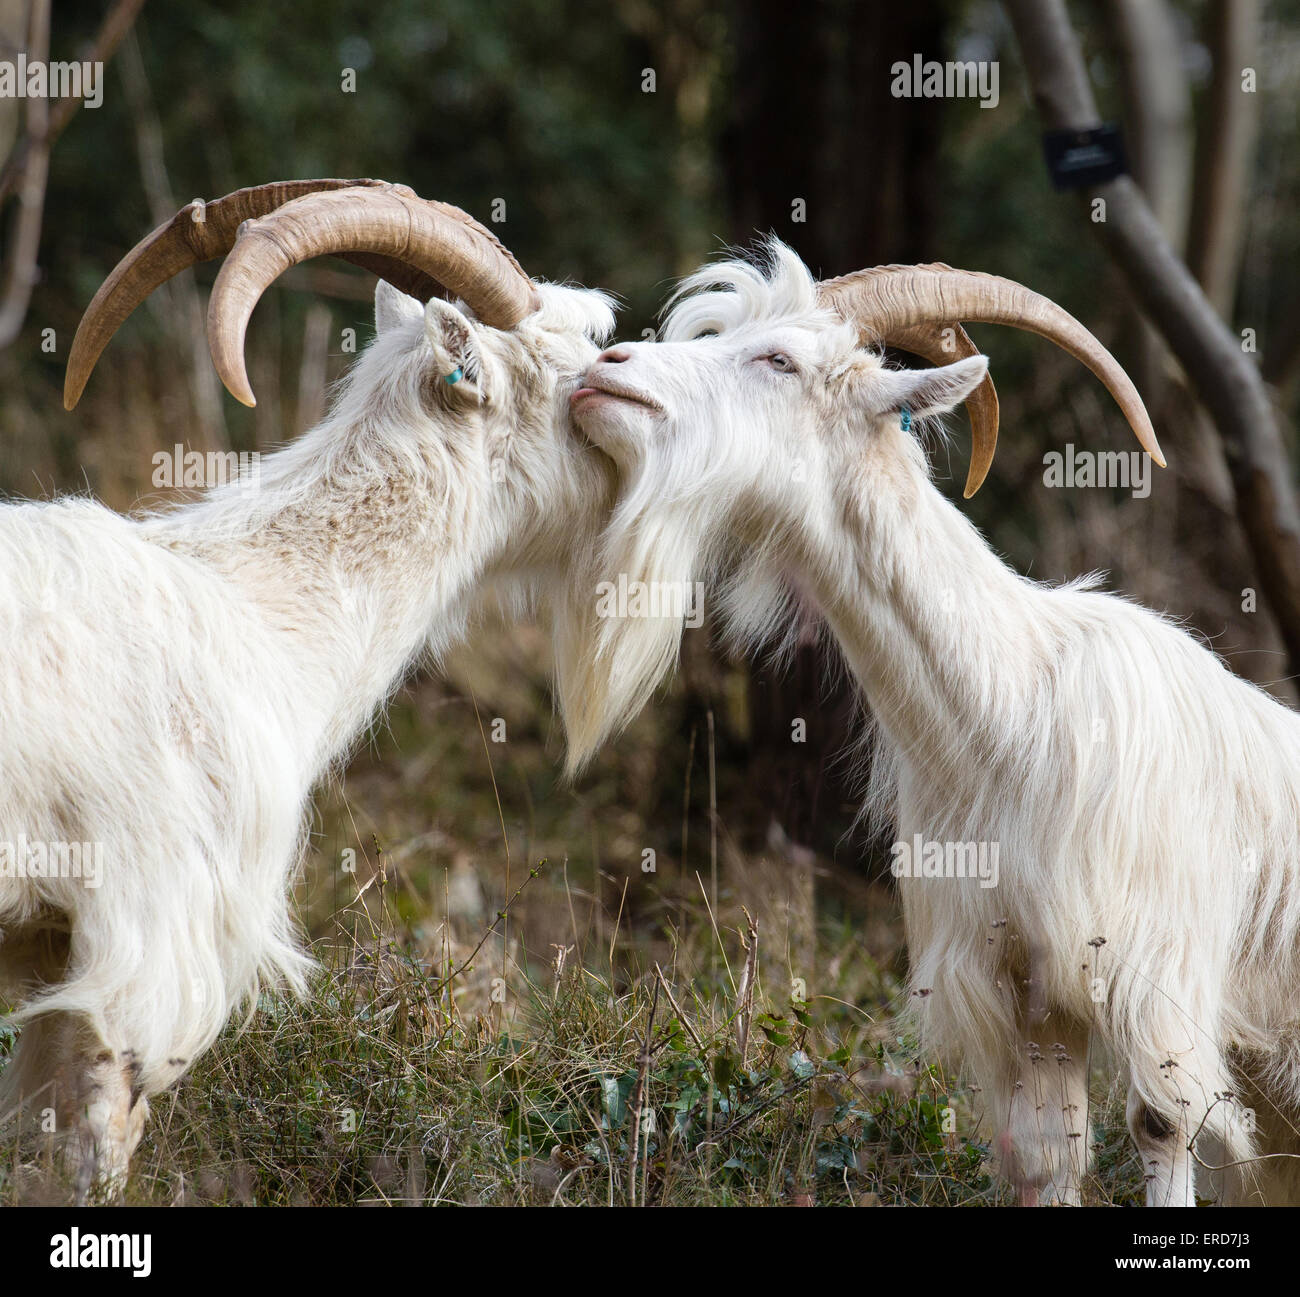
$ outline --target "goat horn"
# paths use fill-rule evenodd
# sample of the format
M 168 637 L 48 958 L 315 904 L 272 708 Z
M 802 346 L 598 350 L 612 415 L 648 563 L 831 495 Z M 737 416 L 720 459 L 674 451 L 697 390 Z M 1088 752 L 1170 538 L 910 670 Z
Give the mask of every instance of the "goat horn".
M 485 325 L 510 330 L 540 305 L 536 288 L 511 254 L 492 233 L 455 206 L 421 198 L 405 186 L 388 185 L 307 194 L 239 227 L 235 244 L 217 276 L 208 306 L 208 339 L 215 366 L 230 393 L 247 406 L 255 403 L 244 364 L 244 340 L 249 318 L 263 292 L 285 269 L 315 256 L 330 254 L 398 261 L 443 284 L 466 302 Z
M 966 401 L 972 429 L 972 450 L 964 496 L 969 499 L 982 484 L 991 466 L 996 448 L 999 419 L 999 400 L 991 375 L 987 374 Z M 888 340 L 890 344 L 939 366 L 982 353 L 959 323 L 940 324 L 923 324 L 896 330 Z
M 939 264 L 874 267 L 820 283 L 821 302 L 884 343 L 894 344 L 932 359 L 950 359 L 969 342 L 957 321 L 1005 324 L 1045 336 L 1087 366 L 1108 387 L 1145 451 L 1163 468 L 1165 461 L 1143 402 L 1131 380 L 1109 351 L 1081 324 L 1056 303 L 1015 282 L 985 273 L 965 271 Z M 986 392 L 981 384 L 972 401 L 973 452 L 964 494 L 968 499 L 981 486 L 995 452 L 998 426 L 996 396 L 990 384 Z M 956 328 L 957 343 L 943 337 L 945 328 Z M 938 356 L 920 349 L 922 344 L 937 348 Z
M 73 341 L 65 378 L 64 403 L 67 410 L 74 409 L 104 348 L 133 310 L 161 285 L 192 265 L 225 255 L 233 247 L 239 226 L 247 219 L 263 215 L 296 198 L 320 190 L 373 186 L 385 183 L 366 179 L 330 179 L 281 181 L 242 189 L 206 204 L 196 199 L 145 237 L 118 264 L 98 290 L 81 319 Z M 395 263 L 387 271 L 400 275 L 402 268 Z M 369 265 L 365 267 L 389 278 L 389 274 Z

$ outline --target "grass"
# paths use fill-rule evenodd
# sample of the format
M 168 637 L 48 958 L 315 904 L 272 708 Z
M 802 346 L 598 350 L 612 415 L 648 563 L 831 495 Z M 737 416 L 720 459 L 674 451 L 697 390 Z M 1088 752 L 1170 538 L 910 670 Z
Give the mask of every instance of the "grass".
M 702 823 L 686 798 L 684 821 L 657 833 L 647 817 L 651 736 L 635 732 L 578 791 L 555 787 L 554 758 L 525 662 L 478 657 L 451 668 L 451 685 L 427 680 L 393 708 L 388 727 L 323 799 L 297 907 L 322 967 L 302 1002 L 265 994 L 248 1024 L 234 1024 L 173 1090 L 158 1096 L 124 1196 L 133 1204 L 999 1205 L 1009 1200 L 995 1177 L 972 1093 L 916 1052 L 895 1023 L 903 970 L 892 894 L 842 868 L 773 851 L 746 857 L 726 834 L 725 813 Z M 1125 1136 L 1121 1099 L 1099 1074 L 1094 1085 L 1097 1168 L 1087 1190 L 1090 1202 L 1129 1204 L 1141 1198 L 1141 1173 Z M 68 1200 L 46 1136 L 7 1145 L 0 1163 L 0 1204 Z M 705 775 L 691 795 L 706 808 L 718 796 Z M 510 742 L 494 747 L 488 737 L 493 719 L 504 719 Z
M 991 1174 L 987 1148 L 970 1124 L 971 1096 L 888 1032 L 887 1024 L 864 1020 L 853 1030 L 833 997 L 780 1005 L 740 984 L 652 969 L 626 981 L 572 962 L 535 970 L 509 1002 L 463 1006 L 440 971 L 377 926 L 367 942 L 336 943 L 305 1001 L 265 997 L 248 1027 L 229 1031 L 176 1088 L 158 1099 L 126 1193 L 126 1202 L 153 1205 L 436 1205 L 993 1205 L 1007 1201 Z M 1118 1100 L 1106 1104 L 1094 1201 L 1136 1202 L 1141 1181 L 1124 1137 Z M 11 1161 L 0 1174 L 0 1201 L 61 1201 L 63 1196 L 48 1148 Z M 739 932 L 721 933 L 731 958 L 750 966 Z
M 177 1088 L 158 1101 L 126 1195 L 129 1202 L 152 1204 L 724 1204 L 991 1201 L 982 1147 L 943 1134 L 941 1112 L 950 1099 L 934 1074 L 910 1070 L 883 1047 L 858 1060 L 847 1047 L 825 1056 L 812 1047 L 811 1015 L 802 1009 L 756 1016 L 757 1038 L 743 1055 L 719 998 L 675 1010 L 657 975 L 620 994 L 599 974 L 574 967 L 549 988 L 530 984 L 526 1002 L 507 1025 L 488 1014 L 458 1017 L 427 971 L 395 948 L 326 972 L 303 1004 L 267 1001 L 248 1030 L 225 1037 Z M 39 1165 L 5 1176 L 4 1197 L 37 1191 Z

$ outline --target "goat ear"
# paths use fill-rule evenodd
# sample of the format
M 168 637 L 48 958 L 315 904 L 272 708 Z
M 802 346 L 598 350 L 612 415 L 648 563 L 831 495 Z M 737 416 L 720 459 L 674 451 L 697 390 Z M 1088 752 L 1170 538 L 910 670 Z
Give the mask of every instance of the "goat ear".
M 907 408 L 912 416 L 918 418 L 946 413 L 967 399 L 985 377 L 988 367 L 988 357 L 975 355 L 938 368 L 922 369 L 880 370 L 873 385 L 872 403 L 877 414 Z
M 375 328 L 377 334 L 382 334 L 394 328 L 421 318 L 424 311 L 419 301 L 404 294 L 381 278 L 377 283 L 375 293 Z
M 451 303 L 434 297 L 424 308 L 425 334 L 433 356 L 433 367 L 438 378 L 457 394 L 483 399 L 483 366 L 474 323 Z

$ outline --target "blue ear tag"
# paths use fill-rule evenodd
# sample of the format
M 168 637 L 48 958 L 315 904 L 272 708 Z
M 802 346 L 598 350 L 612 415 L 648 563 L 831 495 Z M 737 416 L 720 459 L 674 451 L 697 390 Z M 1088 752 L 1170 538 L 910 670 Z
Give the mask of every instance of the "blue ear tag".
M 448 385 L 453 385 L 462 379 L 463 375 L 463 368 L 458 366 L 452 373 L 444 376 L 444 380 Z
M 900 409 L 900 423 L 902 431 L 907 432 L 911 430 L 912 418 L 910 410 L 907 405 L 903 405 Z

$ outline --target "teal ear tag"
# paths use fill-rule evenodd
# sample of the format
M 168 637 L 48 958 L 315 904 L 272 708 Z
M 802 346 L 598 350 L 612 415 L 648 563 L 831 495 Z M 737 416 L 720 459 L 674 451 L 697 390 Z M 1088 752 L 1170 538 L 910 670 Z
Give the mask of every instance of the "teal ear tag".
M 448 385 L 453 385 L 462 379 L 463 375 L 463 368 L 458 366 L 452 373 L 444 376 L 444 380 Z
M 900 424 L 902 431 L 907 432 L 911 430 L 912 422 L 912 418 L 910 410 L 907 405 L 903 405 L 900 409 Z

